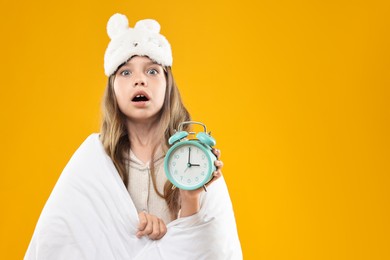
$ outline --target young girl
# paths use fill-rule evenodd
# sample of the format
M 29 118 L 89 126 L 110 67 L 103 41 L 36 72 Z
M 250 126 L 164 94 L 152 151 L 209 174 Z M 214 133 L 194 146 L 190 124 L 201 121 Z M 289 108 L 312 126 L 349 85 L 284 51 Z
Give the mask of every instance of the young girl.
M 177 189 L 168 181 L 163 168 L 163 160 L 168 148 L 168 139 L 183 121 L 190 121 L 190 116 L 183 104 L 171 71 L 172 57 L 170 45 L 163 35 L 159 34 L 160 26 L 155 20 L 141 20 L 132 28 L 128 28 L 127 17 L 118 13 L 110 18 L 106 29 L 111 40 L 106 50 L 104 64 L 105 74 L 109 77 L 103 104 L 103 121 L 100 135 L 92 134 L 78 149 L 65 168 L 42 212 L 26 255 L 24 259 L 241 259 L 242 255 L 230 198 L 220 170 L 224 164 L 219 160 L 220 152 L 216 149 L 212 150 L 218 159 L 214 162 L 217 170 L 213 173 L 213 178 L 207 185 L 208 193 L 201 188 L 191 191 Z M 188 126 L 183 130 L 189 131 Z

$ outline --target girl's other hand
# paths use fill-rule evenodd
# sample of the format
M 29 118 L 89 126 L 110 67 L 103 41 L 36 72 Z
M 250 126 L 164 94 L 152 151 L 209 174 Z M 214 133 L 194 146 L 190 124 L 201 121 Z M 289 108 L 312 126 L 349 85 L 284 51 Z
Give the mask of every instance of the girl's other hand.
M 143 236 L 148 236 L 150 239 L 154 240 L 158 240 L 160 239 L 166 234 L 167 230 L 165 223 L 159 218 L 144 211 L 143 211 L 138 214 L 140 223 L 139 221 L 138 231 L 136 234 L 137 237 L 140 238 Z

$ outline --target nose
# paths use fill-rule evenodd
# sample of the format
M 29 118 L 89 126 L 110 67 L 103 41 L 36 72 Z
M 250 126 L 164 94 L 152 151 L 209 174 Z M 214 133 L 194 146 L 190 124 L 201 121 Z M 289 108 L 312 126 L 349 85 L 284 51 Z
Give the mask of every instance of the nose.
M 135 79 L 133 85 L 134 83 L 134 87 L 141 86 L 145 87 L 147 86 L 147 82 L 144 75 L 140 74 L 136 75 Z

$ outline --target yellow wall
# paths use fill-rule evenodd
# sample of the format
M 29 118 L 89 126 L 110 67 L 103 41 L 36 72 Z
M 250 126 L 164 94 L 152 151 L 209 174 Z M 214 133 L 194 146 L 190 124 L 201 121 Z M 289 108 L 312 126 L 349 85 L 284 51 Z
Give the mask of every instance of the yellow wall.
M 174 54 L 173 70 L 184 99 L 194 118 L 207 124 L 217 140 L 225 165 L 224 172 L 235 208 L 239 232 L 245 259 L 386 259 L 390 258 L 389 191 L 389 160 L 390 6 L 388 1 L 248 1 L 104 1 L 2 1 L 0 5 L 1 51 L 0 135 L 1 140 L 0 187 L 1 210 L 0 217 L 0 259 L 22 259 L 41 210 L 63 168 L 77 147 L 90 133 L 99 131 L 100 101 L 106 82 L 103 70 L 103 56 L 108 40 L 105 29 L 107 19 L 115 12 L 124 12 L 129 18 L 132 27 L 138 19 L 156 18 L 162 26 L 162 32 L 171 42 Z

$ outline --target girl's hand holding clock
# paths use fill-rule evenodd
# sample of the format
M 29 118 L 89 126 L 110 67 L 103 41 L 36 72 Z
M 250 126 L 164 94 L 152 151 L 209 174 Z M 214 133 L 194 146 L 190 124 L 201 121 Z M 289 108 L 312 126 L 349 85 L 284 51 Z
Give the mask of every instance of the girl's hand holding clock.
M 181 207 L 180 217 L 185 217 L 190 216 L 197 213 L 199 211 L 200 207 L 200 200 L 199 202 L 200 194 L 204 191 L 204 187 L 202 187 L 195 190 L 184 190 L 180 189 Z M 221 170 L 223 166 L 223 162 L 219 160 L 220 156 L 220 150 L 213 148 L 212 150 L 213 154 L 217 157 L 217 160 L 215 160 L 214 165 L 216 166 L 216 170 L 213 173 L 213 177 L 205 186 L 207 187 L 222 176 L 222 172 Z

